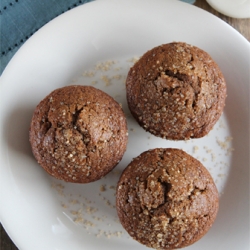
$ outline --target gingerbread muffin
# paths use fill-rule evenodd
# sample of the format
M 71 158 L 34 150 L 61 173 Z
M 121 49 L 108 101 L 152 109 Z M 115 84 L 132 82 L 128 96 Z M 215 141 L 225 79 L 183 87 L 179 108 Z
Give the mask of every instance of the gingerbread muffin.
M 116 204 L 118 215 L 122 225 L 132 238 L 149 247 L 157 249 L 174 249 L 189 246 L 201 238 L 211 227 L 216 217 L 218 209 L 218 192 L 214 182 L 211 176 L 204 166 L 197 160 L 183 151 L 178 149 L 164 149 L 158 148 L 143 153 L 132 161 L 122 174 L 117 186 L 117 193 Z
M 194 46 L 179 42 L 174 42 L 156 47 L 144 54 L 134 66 L 129 71 L 126 82 L 127 99 L 129 108 L 132 114 L 139 124 L 147 131 L 157 136 L 168 139 L 175 140 L 184 140 L 192 138 L 199 138 L 205 136 L 212 128 L 221 115 L 225 104 L 226 92 L 226 84 L 222 73 L 218 66 L 206 52 Z
M 111 97 L 102 91 L 89 86 L 69 86 L 56 89 L 39 103 L 34 112 L 31 123 L 29 136 L 33 154 L 38 162 L 48 173 L 56 178 L 69 182 L 82 183 L 88 183 L 100 179 L 114 168 L 122 158 L 126 148 L 128 137 L 126 120 L 123 112 L 119 104 Z

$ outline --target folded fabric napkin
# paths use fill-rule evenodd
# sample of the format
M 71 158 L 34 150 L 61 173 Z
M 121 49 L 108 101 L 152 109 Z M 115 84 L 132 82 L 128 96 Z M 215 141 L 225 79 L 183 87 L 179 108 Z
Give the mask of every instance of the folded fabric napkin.
M 196 0 L 182 0 L 180 1 L 186 2 L 191 4 L 195 3 Z
M 57 16 L 75 7 L 91 1 L 93 0 L 0 0 L 0 46 L 1 50 L 0 59 L 0 76 L 4 69 L 10 60 L 23 43 L 45 24 Z M 193 2 L 195 1 L 189 0 L 182 0 L 185 2 Z

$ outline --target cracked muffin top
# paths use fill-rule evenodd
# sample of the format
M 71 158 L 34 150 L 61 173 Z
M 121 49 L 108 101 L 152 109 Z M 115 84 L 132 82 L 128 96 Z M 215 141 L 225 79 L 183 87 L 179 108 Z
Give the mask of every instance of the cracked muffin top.
M 33 154 L 38 162 L 50 175 L 68 182 L 85 183 L 91 182 L 99 179 L 105 175 L 117 165 L 125 152 L 128 138 L 126 119 L 120 105 L 111 97 L 107 94 L 93 87 L 87 86 L 78 86 L 74 85 L 56 89 L 39 103 L 34 112 L 31 123 L 29 136 Z
M 128 106 L 132 114 L 139 124 L 147 131 L 157 136 L 168 139 L 175 140 L 184 140 L 192 138 L 199 138 L 205 136 L 212 128 L 221 115 L 225 104 L 226 92 L 226 84 L 223 75 L 218 66 L 206 52 L 194 46 L 179 42 L 175 42 L 156 47 L 144 54 L 139 60 L 130 70 L 127 77 L 126 84 Z
M 117 195 L 116 202 L 117 212 L 122 225 L 133 238 L 148 247 L 159 249 L 173 249 L 185 247 L 192 244 L 201 238 L 211 227 L 216 217 L 218 209 L 218 192 L 214 182 L 211 176 L 205 167 L 197 160 L 183 151 L 178 149 L 164 149 L 158 148 L 143 153 L 132 161 L 124 171 L 121 176 L 117 186 Z

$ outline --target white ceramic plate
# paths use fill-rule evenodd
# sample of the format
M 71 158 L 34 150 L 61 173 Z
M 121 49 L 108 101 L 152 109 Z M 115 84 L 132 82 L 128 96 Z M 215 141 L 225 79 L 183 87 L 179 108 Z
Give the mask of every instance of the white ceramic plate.
M 237 32 L 222 21 L 208 13 L 193 6 L 177 1 L 157 0 L 136 0 L 130 1 L 104 0 L 83 5 L 60 16 L 45 26 L 26 42 L 6 68 L 1 78 L 1 130 L 0 180 L 1 204 L 0 208 L 1 222 L 20 250 L 59 250 L 125 249 L 148 249 L 130 238 L 121 226 L 116 215 L 114 190 L 121 172 L 133 158 L 149 148 L 162 147 L 173 147 L 182 148 L 199 159 L 208 169 L 214 178 L 220 193 L 220 210 L 214 226 L 203 238 L 188 249 L 242 249 L 249 249 L 249 191 L 248 187 L 249 179 L 249 61 L 250 46 L 248 42 Z M 173 142 L 154 137 L 139 127 L 129 114 L 126 102 L 124 81 L 128 70 L 135 58 L 155 46 L 173 41 L 183 41 L 195 45 L 208 52 L 219 65 L 225 76 L 228 86 L 228 95 L 225 112 L 208 136 L 187 142 Z M 129 136 L 128 148 L 119 166 L 102 180 L 89 184 L 71 184 L 53 179 L 38 165 L 32 155 L 28 139 L 29 124 L 34 109 L 38 102 L 54 89 L 71 84 L 92 84 L 108 93 L 121 103 L 128 118 Z

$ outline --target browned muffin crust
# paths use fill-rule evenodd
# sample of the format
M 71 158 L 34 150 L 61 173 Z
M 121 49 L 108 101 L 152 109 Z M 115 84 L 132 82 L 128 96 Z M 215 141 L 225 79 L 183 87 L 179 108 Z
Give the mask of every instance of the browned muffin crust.
M 39 164 L 50 174 L 56 178 L 64 180 L 68 182 L 85 183 L 91 182 L 99 179 L 105 175 L 115 167 L 121 159 L 126 149 L 128 137 L 126 119 L 120 105 L 111 97 L 102 91 L 89 86 L 68 86 L 55 90 L 41 101 L 35 109 L 31 123 L 30 132 L 30 141 L 33 153 Z
M 158 148 L 143 153 L 132 161 L 122 174 L 117 186 L 117 193 L 116 204 L 118 215 L 122 225 L 133 238 L 148 247 L 159 249 L 172 249 L 181 248 L 192 244 L 201 238 L 211 227 L 216 217 L 218 209 L 218 191 L 211 176 L 204 166 L 197 160 L 183 151 L 178 149 L 162 149 Z
M 128 74 L 126 84 L 128 105 L 132 114 L 139 124 L 146 130 L 157 136 L 168 139 L 179 140 L 204 137 L 210 131 L 222 113 L 225 104 L 226 92 L 226 84 L 223 75 L 218 66 L 206 52 L 194 46 L 179 42 L 175 42 L 156 47 L 145 53 L 135 65 L 130 70 Z

